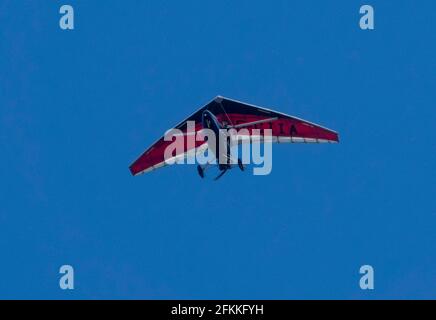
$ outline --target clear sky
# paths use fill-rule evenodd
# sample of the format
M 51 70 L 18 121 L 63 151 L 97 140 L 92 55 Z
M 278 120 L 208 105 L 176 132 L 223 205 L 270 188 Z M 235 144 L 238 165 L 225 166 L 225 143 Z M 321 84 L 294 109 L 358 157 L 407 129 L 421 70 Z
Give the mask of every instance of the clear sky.
M 436 298 L 436 169 L 435 111 L 436 89 L 436 3 L 432 1 L 189 1 L 44 1 L 0 0 L 0 298 L 146 298 L 237 298 L 260 299 L 323 298 Z M 340 145 L 273 145 L 273 173 L 262 177 L 234 170 L 217 182 L 199 179 L 194 166 L 174 166 L 133 178 L 127 168 L 135 158 L 168 129 L 218 94 L 288 113 L 339 131 Z M 375 8 L 375 31 L 362 31 L 359 27 L 359 7 L 366 2 Z M 59 27 L 59 6 L 69 3 L 75 8 L 75 31 L 62 31 Z M 60 265 L 71 264 L 75 271 L 75 290 L 65 292 L 58 287 Z M 375 269 L 375 291 L 362 291 L 359 286 L 359 268 L 368 263 Z

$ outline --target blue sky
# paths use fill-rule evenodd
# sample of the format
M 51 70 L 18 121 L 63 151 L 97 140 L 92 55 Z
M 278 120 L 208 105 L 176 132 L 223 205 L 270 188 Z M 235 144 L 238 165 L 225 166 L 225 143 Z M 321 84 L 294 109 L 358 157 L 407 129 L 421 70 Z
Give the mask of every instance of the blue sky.
M 436 44 L 434 13 L 436 4 L 429 1 L 366 1 L 375 8 L 375 31 L 363 31 L 358 28 L 360 1 L 108 1 L 68 1 L 75 9 L 75 31 L 62 31 L 59 27 L 59 8 L 65 1 L 1 1 L 0 6 L 0 180 L 0 298 L 107 299 L 119 298 L 284 299 L 326 298 L 337 299 L 436 298 L 436 202 L 435 198 Z M 218 94 L 288 113 L 329 127 L 340 132 L 340 145 L 273 145 L 273 173 L 264 177 L 233 171 L 218 181 L 200 180 L 194 167 L 174 166 L 131 178 L 127 167 L 138 155 L 168 129 Z M 375 291 L 362 291 L 359 287 L 359 268 L 366 263 L 375 268 Z M 59 266 L 70 263 L 75 269 L 75 290 L 59 290 Z

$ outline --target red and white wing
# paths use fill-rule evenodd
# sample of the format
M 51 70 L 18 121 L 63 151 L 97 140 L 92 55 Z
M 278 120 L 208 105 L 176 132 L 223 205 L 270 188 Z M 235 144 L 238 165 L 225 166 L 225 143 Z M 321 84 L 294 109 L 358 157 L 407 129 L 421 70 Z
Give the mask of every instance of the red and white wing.
M 181 151 L 173 153 L 171 159 L 165 160 L 165 150 L 173 141 L 167 141 L 162 137 L 152 145 L 129 167 L 132 174 L 137 175 L 141 173 L 145 173 L 164 166 L 171 160 L 180 159 L 203 152 L 207 149 L 207 144 L 203 141 L 195 141 L 188 144 L 188 136 L 196 133 L 203 129 L 201 122 L 202 114 L 204 110 L 208 110 L 212 112 L 223 125 L 237 130 L 242 129 L 246 129 L 241 137 L 253 142 L 257 139 L 262 139 L 264 129 L 271 129 L 272 135 L 272 142 L 285 143 L 335 143 L 339 141 L 338 133 L 334 131 L 302 119 L 272 110 L 248 104 L 234 100 L 222 97 L 217 97 L 206 105 L 178 124 L 175 128 L 181 130 L 185 138 L 184 147 Z M 195 127 L 193 131 L 188 132 L 187 121 L 195 121 Z

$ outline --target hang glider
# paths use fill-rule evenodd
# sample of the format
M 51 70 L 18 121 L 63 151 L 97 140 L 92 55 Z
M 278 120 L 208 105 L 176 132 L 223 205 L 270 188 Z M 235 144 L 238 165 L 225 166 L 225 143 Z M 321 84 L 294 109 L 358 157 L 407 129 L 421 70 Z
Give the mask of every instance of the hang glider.
M 185 140 L 184 147 L 181 151 L 173 155 L 173 160 L 182 159 L 205 151 L 209 144 L 204 141 L 197 141 L 188 144 L 188 138 L 190 134 L 199 132 L 206 127 L 215 131 L 221 129 L 248 129 L 244 131 L 249 141 L 263 138 L 258 134 L 259 130 L 270 129 L 272 133 L 271 142 L 282 143 L 339 143 L 338 133 L 334 131 L 302 119 L 279 112 L 219 96 L 173 127 L 182 131 Z M 133 175 L 138 175 L 166 166 L 169 160 L 164 158 L 165 152 L 171 141 L 165 141 L 163 136 L 153 144 L 136 160 L 128 167 Z M 222 172 L 219 177 L 231 168 L 230 164 L 218 166 Z M 194 133 L 188 127 L 188 121 L 195 121 Z M 206 167 L 198 166 L 198 172 L 202 178 Z M 237 161 L 239 168 L 243 171 L 243 166 Z

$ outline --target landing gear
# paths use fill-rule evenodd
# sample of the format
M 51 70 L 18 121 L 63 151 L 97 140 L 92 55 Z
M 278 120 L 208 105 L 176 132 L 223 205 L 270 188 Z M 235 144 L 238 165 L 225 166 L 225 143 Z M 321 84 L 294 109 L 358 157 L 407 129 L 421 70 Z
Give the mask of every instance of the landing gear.
M 219 169 L 220 173 L 214 180 L 218 180 L 220 178 L 230 169 L 236 166 L 233 164 L 227 163 L 229 164 L 221 164 L 217 165 Z M 207 164 L 203 166 L 199 165 L 197 167 L 197 171 L 199 175 L 201 178 L 205 178 L 205 171 L 211 166 L 215 166 L 215 164 L 209 163 L 207 163 Z M 237 163 L 240 170 L 244 172 L 245 168 L 243 164 L 241 159 L 238 158 L 238 159 Z
M 225 168 L 225 169 L 221 171 L 221 173 L 213 180 L 215 181 L 222 177 L 228 170 L 230 168 Z
M 243 170 L 244 172 L 244 168 L 245 169 L 241 159 L 239 157 L 238 160 L 238 166 L 242 172 Z
M 198 174 L 199 174 L 201 178 L 204 178 L 204 170 L 199 164 L 197 167 Z

